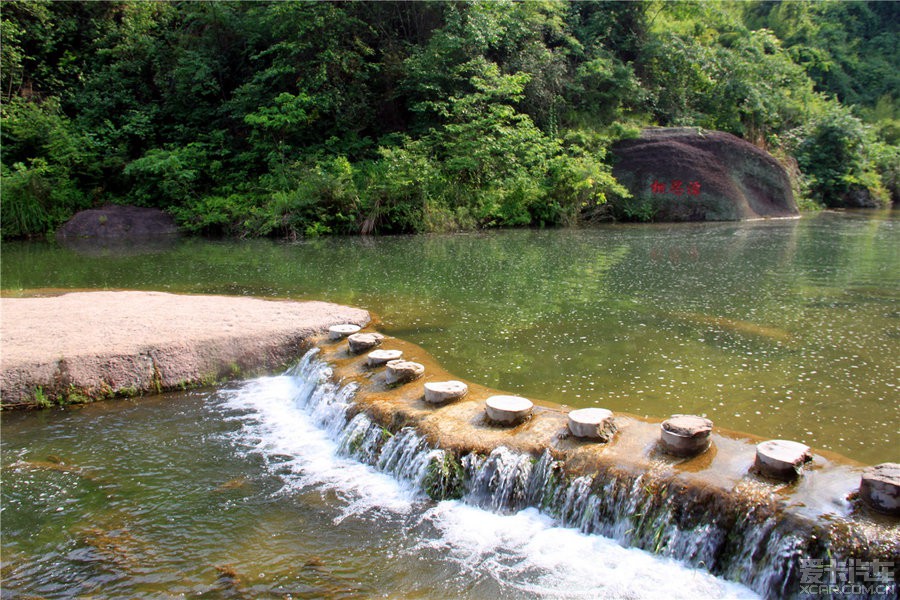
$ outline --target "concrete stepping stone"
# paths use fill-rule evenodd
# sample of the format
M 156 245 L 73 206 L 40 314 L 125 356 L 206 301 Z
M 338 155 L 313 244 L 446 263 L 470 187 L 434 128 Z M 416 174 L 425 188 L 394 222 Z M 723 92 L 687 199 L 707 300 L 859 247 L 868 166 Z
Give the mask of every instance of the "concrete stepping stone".
M 347 338 L 350 350 L 353 353 L 358 354 L 371 349 L 381 344 L 384 338 L 383 334 L 375 333 L 356 333 L 351 335 Z
M 803 464 L 812 460 L 809 447 L 801 443 L 787 440 L 771 440 L 757 444 L 755 465 L 762 474 L 774 478 L 788 480 L 796 478 L 801 473 Z
M 339 340 L 352 334 L 354 334 L 360 331 L 361 327 L 353 324 L 340 324 L 329 327 L 328 331 L 330 340 Z
M 401 359 L 403 352 L 399 350 L 388 350 L 380 349 L 370 352 L 367 356 L 367 365 L 371 367 L 376 367 L 381 366 L 391 361 Z
M 667 453 L 680 457 L 688 457 L 697 455 L 708 449 L 710 445 L 710 436 L 713 426 L 713 422 L 706 418 L 694 415 L 674 415 L 661 424 L 661 440 L 663 448 Z
M 485 403 L 486 412 L 489 420 L 499 424 L 514 424 L 522 421 L 528 417 L 531 413 L 533 408 L 533 403 L 528 399 L 521 397 L 509 395 L 496 395 L 488 398 Z
M 895 516 L 900 516 L 900 463 L 883 463 L 866 469 L 863 473 L 859 490 L 861 498 L 871 507 L 875 510 L 882 513 Z
M 457 400 L 465 396 L 468 392 L 468 387 L 464 382 L 452 380 L 441 382 L 428 382 L 424 384 L 424 397 L 426 402 L 433 404 L 441 404 Z
M 399 383 L 405 383 L 417 379 L 423 375 L 425 369 L 423 365 L 414 362 L 402 360 L 393 360 L 386 363 L 386 370 L 385 379 L 388 384 Z
M 586 408 L 574 410 L 568 413 L 568 430 L 576 437 L 608 442 L 617 430 L 613 420 L 613 414 L 610 410 L 599 408 Z

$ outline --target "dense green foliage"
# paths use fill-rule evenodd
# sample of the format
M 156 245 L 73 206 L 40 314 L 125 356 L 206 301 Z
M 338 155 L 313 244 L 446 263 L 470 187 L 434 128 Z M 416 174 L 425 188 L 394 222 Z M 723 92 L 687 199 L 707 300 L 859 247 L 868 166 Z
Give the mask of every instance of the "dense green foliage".
M 2 3 L 2 234 L 13 237 L 50 231 L 79 209 L 110 202 L 165 207 L 190 231 L 236 235 L 306 236 L 327 233 L 409 232 L 500 226 L 569 224 L 591 216 L 609 197 L 628 195 L 611 175 L 609 144 L 649 124 L 698 126 L 729 131 L 799 164 L 802 187 L 812 200 L 838 206 L 860 196 L 882 201 L 898 191 L 898 3 L 784 2 L 426 2 L 55 2 L 31 0 Z

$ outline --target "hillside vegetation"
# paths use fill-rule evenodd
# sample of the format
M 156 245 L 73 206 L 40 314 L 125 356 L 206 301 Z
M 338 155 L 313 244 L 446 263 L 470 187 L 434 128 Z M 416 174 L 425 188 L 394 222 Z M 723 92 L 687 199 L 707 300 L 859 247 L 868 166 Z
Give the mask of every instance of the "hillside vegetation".
M 702 127 L 730 132 L 774 153 L 793 174 L 805 206 L 839 206 L 858 198 L 883 203 L 897 197 L 900 166 L 900 2 L 583 2 L 533 1 L 523 2 L 2 2 L 2 236 L 8 238 L 50 233 L 77 210 L 112 202 L 166 208 L 188 231 L 239 236 L 310 236 L 329 233 L 412 232 L 507 226 L 554 226 L 591 218 L 608 198 L 628 193 L 611 175 L 609 145 L 649 125 Z

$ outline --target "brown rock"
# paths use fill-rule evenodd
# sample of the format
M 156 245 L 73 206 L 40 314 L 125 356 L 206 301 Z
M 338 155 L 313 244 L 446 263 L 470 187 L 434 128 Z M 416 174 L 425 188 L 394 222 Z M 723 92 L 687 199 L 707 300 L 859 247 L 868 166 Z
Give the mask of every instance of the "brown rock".
M 761 149 L 728 133 L 690 128 L 647 128 L 638 139 L 623 140 L 613 147 L 616 160 L 612 174 L 632 193 L 633 198 L 613 201 L 613 209 L 622 218 L 651 219 L 657 221 L 724 221 L 779 217 L 795 217 L 799 214 L 786 171 L 776 159 Z

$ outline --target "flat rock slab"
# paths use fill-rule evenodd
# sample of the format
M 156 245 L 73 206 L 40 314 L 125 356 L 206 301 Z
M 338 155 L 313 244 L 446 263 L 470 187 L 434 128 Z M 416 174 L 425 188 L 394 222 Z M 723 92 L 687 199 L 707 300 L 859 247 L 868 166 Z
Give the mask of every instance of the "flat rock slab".
M 64 399 L 77 390 L 77 397 L 88 399 L 112 395 L 162 391 L 209 382 L 222 377 L 280 368 L 300 356 L 311 344 L 312 337 L 326 332 L 331 325 L 342 323 L 366 325 L 370 315 L 364 310 L 322 302 L 275 301 L 244 297 L 182 295 L 154 292 L 125 291 L 121 292 L 80 292 L 51 297 L 29 298 L 0 298 L 0 323 L 3 347 L 0 357 L 0 394 L 3 408 L 33 404 L 38 386 L 49 399 Z

